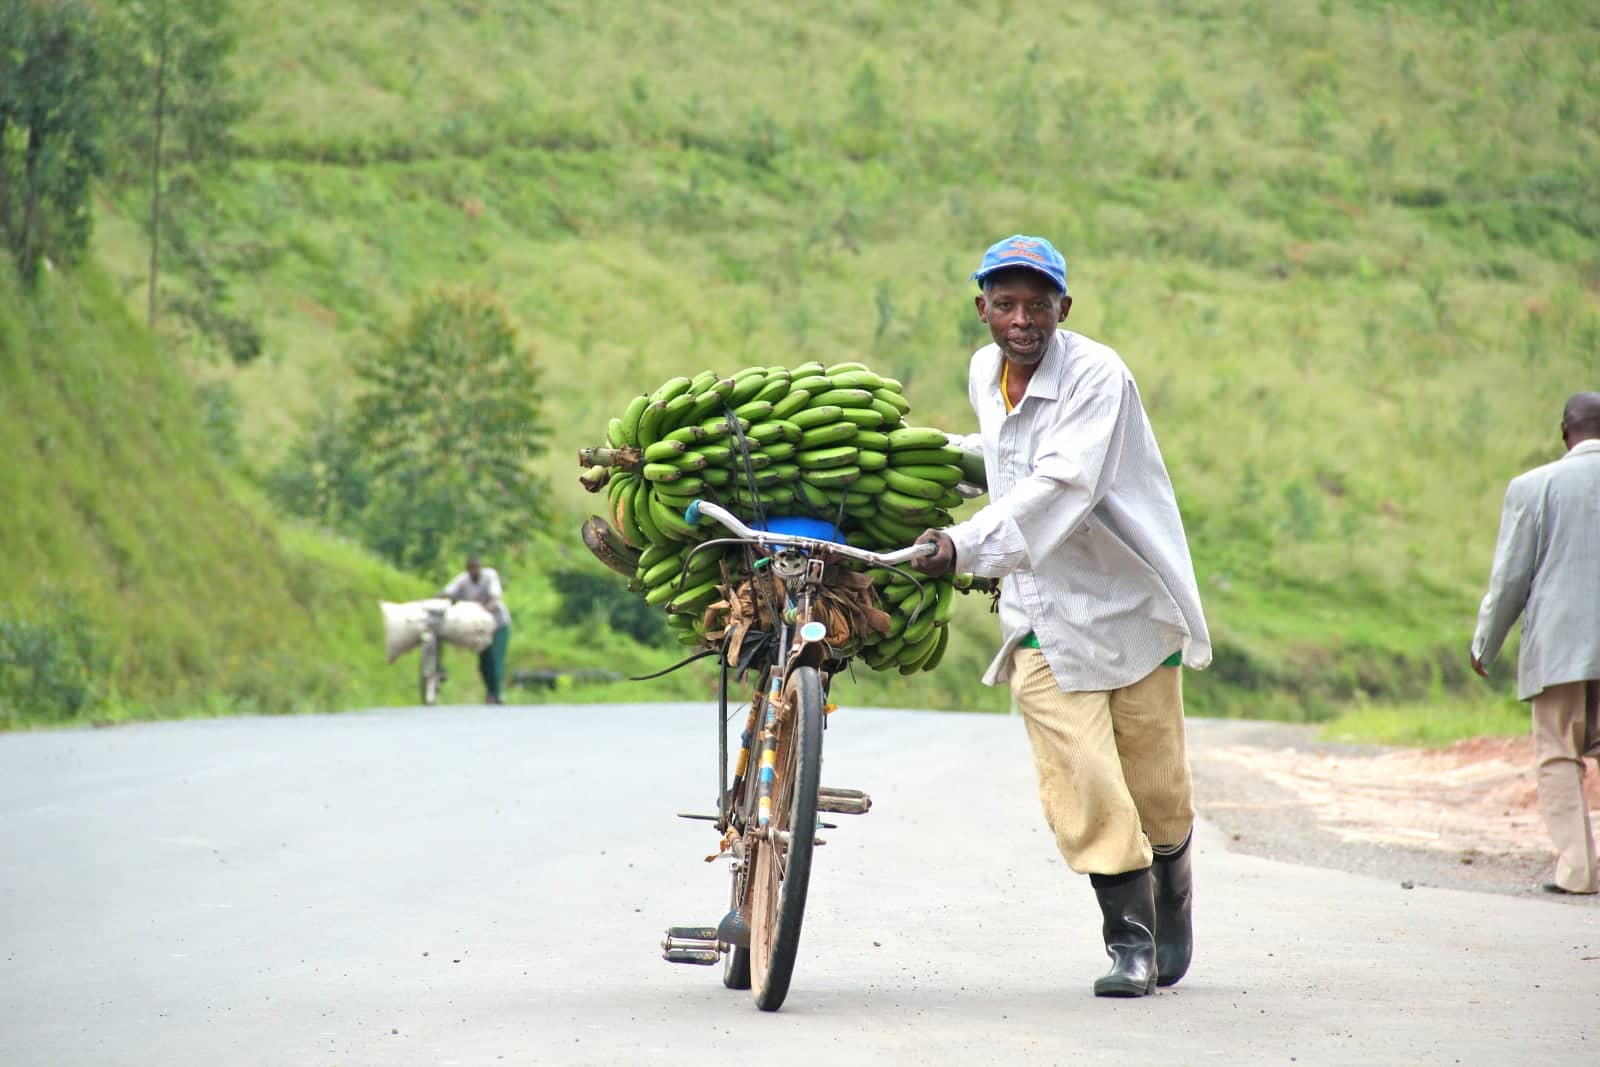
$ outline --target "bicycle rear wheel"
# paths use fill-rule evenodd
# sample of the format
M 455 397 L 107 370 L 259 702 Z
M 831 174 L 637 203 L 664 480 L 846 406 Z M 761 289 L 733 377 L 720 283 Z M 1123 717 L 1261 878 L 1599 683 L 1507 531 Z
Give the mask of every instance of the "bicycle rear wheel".
M 751 880 L 751 989 L 758 1007 L 766 1011 L 777 1011 L 786 997 L 795 964 L 805 905 L 815 836 L 824 716 L 822 684 L 816 668 L 799 666 L 785 680 L 782 705 L 777 718 L 770 833 L 756 844 Z

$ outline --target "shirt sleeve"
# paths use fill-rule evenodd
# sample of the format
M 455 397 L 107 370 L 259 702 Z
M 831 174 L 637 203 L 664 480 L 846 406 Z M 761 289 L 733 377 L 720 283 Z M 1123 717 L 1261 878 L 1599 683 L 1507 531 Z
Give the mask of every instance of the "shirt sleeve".
M 485 592 L 487 604 L 492 606 L 502 600 L 502 587 L 497 571 L 491 571 L 486 576 L 487 580 Z
M 1531 586 L 1538 541 L 1538 516 L 1514 481 L 1507 489 L 1488 590 L 1482 600 L 1471 650 L 1481 663 L 1488 665 L 1497 656 L 1511 627 L 1525 607 Z
M 444 596 L 454 599 L 461 599 L 462 590 L 467 580 L 467 575 L 463 572 L 450 581 L 445 587 L 443 591 Z
M 1037 431 L 1042 437 L 1030 475 L 1017 483 L 1011 491 L 947 531 L 955 544 L 957 569 L 997 578 L 1019 569 L 1033 566 L 1071 535 L 1103 497 L 1115 478 L 1123 444 L 1131 383 L 1120 377 L 1085 384 L 1056 404 L 1052 419 Z

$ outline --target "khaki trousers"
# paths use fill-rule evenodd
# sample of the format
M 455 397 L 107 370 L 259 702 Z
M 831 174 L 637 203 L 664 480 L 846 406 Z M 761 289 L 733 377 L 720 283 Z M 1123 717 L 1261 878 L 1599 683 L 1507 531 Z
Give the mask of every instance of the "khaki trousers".
M 1152 847 L 1181 845 L 1191 831 L 1194 816 L 1190 772 L 1186 757 L 1180 667 L 1160 667 L 1143 679 L 1125 688 L 1104 692 L 1062 692 L 1040 650 L 1020 648 L 1013 654 L 1010 685 L 1026 726 L 1035 760 L 1043 809 L 1061 852 L 1073 871 L 1088 874 L 1118 874 L 1151 866 Z
M 1584 755 L 1600 756 L 1600 680 L 1552 685 L 1532 700 L 1533 737 L 1537 764 L 1537 791 L 1540 814 L 1557 852 L 1555 884 L 1571 892 L 1591 893 L 1600 888 L 1596 852 L 1583 785 L 1585 772 Z

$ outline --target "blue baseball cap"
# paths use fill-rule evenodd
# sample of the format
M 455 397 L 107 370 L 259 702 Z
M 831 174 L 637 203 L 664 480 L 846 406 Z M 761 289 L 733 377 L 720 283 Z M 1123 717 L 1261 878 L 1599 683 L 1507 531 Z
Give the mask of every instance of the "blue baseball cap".
M 1017 234 L 994 244 L 985 252 L 980 267 L 970 276 L 982 286 L 989 275 L 999 270 L 1014 267 L 1028 268 L 1046 276 L 1061 293 L 1067 293 L 1065 259 L 1050 242 L 1043 238 Z

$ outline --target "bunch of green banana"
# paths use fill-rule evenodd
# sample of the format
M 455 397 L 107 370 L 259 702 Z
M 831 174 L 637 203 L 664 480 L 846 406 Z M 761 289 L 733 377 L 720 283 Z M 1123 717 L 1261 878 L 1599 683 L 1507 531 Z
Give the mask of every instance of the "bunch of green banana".
M 933 579 L 886 568 L 871 568 L 867 573 L 872 577 L 882 607 L 890 616 L 890 628 L 886 635 L 870 635 L 861 652 L 862 661 L 875 670 L 898 669 L 903 675 L 934 669 L 942 659 L 949 640 L 947 627 L 954 613 L 957 590 L 956 575 Z
M 711 371 L 670 379 L 653 392 L 635 398 L 608 424 L 606 449 L 587 449 L 581 455 L 586 489 L 606 492 L 613 525 L 625 543 L 642 553 L 633 582 L 650 603 L 668 607 L 669 621 L 688 644 L 698 640 L 713 565 L 721 557 L 708 550 L 694 557 L 689 575 L 677 574 L 691 547 L 723 531 L 687 523 L 683 512 L 697 498 L 717 501 L 748 522 L 764 517 L 806 515 L 835 522 L 852 545 L 885 551 L 911 543 L 926 529 L 949 525 L 950 511 L 963 500 L 954 488 L 962 478 L 962 452 L 948 445 L 944 431 L 905 424 L 910 408 L 898 381 L 875 373 L 864 364 L 808 362 L 795 367 L 751 367 L 725 377 Z M 899 632 L 900 647 L 864 649 L 866 662 L 915 668 L 937 663 L 944 643 L 943 624 L 931 622 L 937 595 L 924 613 L 909 604 L 898 618 L 917 640 L 907 642 Z M 876 583 L 885 600 L 904 591 L 888 579 Z M 923 583 L 932 592 L 949 583 Z

